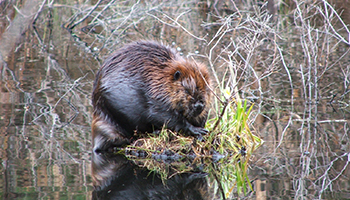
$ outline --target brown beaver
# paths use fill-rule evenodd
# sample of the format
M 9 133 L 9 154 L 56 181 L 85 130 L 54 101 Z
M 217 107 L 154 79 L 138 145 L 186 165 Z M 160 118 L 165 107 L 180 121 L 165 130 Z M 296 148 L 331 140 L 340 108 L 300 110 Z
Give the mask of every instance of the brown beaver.
M 115 146 L 120 146 L 129 142 L 131 137 L 136 133 L 141 132 L 152 132 L 157 130 L 161 130 L 164 125 L 171 130 L 201 137 L 202 134 L 206 134 L 207 130 L 203 128 L 207 119 L 209 102 L 211 94 L 209 87 L 210 82 L 209 75 L 204 65 L 182 58 L 175 50 L 154 41 L 140 41 L 129 44 L 118 50 L 108 57 L 98 72 L 94 83 L 92 96 L 93 112 L 92 133 L 94 150 L 105 150 L 112 144 Z

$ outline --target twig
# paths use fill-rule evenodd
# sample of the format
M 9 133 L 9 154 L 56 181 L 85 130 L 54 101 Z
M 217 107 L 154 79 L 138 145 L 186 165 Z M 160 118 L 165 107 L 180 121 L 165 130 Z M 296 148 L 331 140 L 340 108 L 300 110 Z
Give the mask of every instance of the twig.
M 90 11 L 89 13 L 88 13 L 82 18 L 78 21 L 73 24 L 72 26 L 66 28 L 73 29 L 74 29 L 74 27 L 81 23 L 88 17 L 92 14 L 93 10 L 94 12 L 95 10 L 103 0 L 99 0 L 95 5 Z
M 185 12 L 180 14 L 176 19 L 177 20 L 175 20 L 164 13 L 163 13 L 159 11 L 156 12 L 160 12 L 164 16 L 173 22 L 179 27 L 187 33 L 193 37 L 199 40 L 207 42 L 206 41 L 206 39 L 204 38 L 199 37 L 193 34 L 184 27 L 178 22 L 179 18 L 184 14 L 190 12 L 190 10 L 189 10 Z M 152 15 L 148 13 L 147 14 L 153 17 L 155 15 Z M 155 18 L 158 19 L 160 18 Z M 167 22 L 166 24 L 168 24 Z
M 34 25 L 35 24 L 37 19 L 42 11 L 45 4 L 46 4 L 47 0 L 44 0 L 41 5 L 39 9 L 36 13 L 33 19 L 32 25 L 33 24 Z
M 293 112 L 294 108 L 294 103 L 293 87 L 293 83 L 291 75 L 288 68 L 287 67 L 285 62 L 284 59 L 281 49 L 277 46 L 277 49 L 280 55 L 283 66 L 285 70 L 288 75 L 289 80 L 291 89 L 291 112 Z M 281 135 L 280 140 L 278 144 L 275 149 L 275 153 L 279 146 L 281 145 L 284 138 L 284 133 L 285 135 L 286 131 L 288 128 L 292 123 L 292 115 L 290 115 L 287 125 L 284 128 Z

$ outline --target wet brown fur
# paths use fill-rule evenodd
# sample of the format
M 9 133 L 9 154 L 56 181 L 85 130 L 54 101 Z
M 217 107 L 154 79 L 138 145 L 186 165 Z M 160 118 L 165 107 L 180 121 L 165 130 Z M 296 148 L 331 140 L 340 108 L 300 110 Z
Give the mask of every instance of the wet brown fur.
M 210 82 L 209 75 L 204 65 L 193 61 L 182 58 L 177 52 L 168 47 L 152 41 L 139 41 L 127 45 L 112 54 L 105 62 L 97 74 L 94 84 L 93 95 L 93 115 L 92 130 L 94 149 L 104 149 L 105 143 L 111 142 L 115 145 L 119 146 L 126 143 L 133 136 L 135 132 L 150 132 L 161 129 L 164 124 L 170 129 L 176 131 L 182 131 L 188 134 L 199 135 L 206 133 L 204 126 L 207 118 L 209 103 L 211 97 L 209 87 Z

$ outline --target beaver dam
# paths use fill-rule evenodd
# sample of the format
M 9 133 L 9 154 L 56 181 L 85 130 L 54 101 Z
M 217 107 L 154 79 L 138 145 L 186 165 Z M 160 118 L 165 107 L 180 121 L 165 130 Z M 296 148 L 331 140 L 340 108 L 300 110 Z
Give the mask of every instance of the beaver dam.
M 186 137 L 180 134 L 164 129 L 158 134 L 150 134 L 143 138 L 138 139 L 124 149 L 122 149 L 117 153 L 125 153 L 126 157 L 133 161 L 137 165 L 158 173 L 164 181 L 177 174 L 197 171 L 209 173 L 211 179 L 220 185 L 223 194 L 230 194 L 236 187 L 238 192 L 246 192 L 248 187 L 253 190 L 247 174 L 248 162 L 251 155 L 263 142 L 261 139 L 252 133 L 249 127 L 249 116 L 252 106 L 247 107 L 247 101 L 230 101 L 233 98 L 228 98 L 218 112 L 218 116 L 208 120 L 206 127 L 209 131 L 208 135 L 203 136 L 200 140 L 190 136 Z

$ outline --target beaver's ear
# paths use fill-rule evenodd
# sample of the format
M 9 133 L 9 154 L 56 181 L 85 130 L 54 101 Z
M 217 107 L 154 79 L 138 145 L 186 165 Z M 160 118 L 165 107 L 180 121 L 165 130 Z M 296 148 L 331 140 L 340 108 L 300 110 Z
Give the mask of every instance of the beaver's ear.
M 181 72 L 180 71 L 176 71 L 174 74 L 174 79 L 175 81 L 179 79 L 181 75 Z

